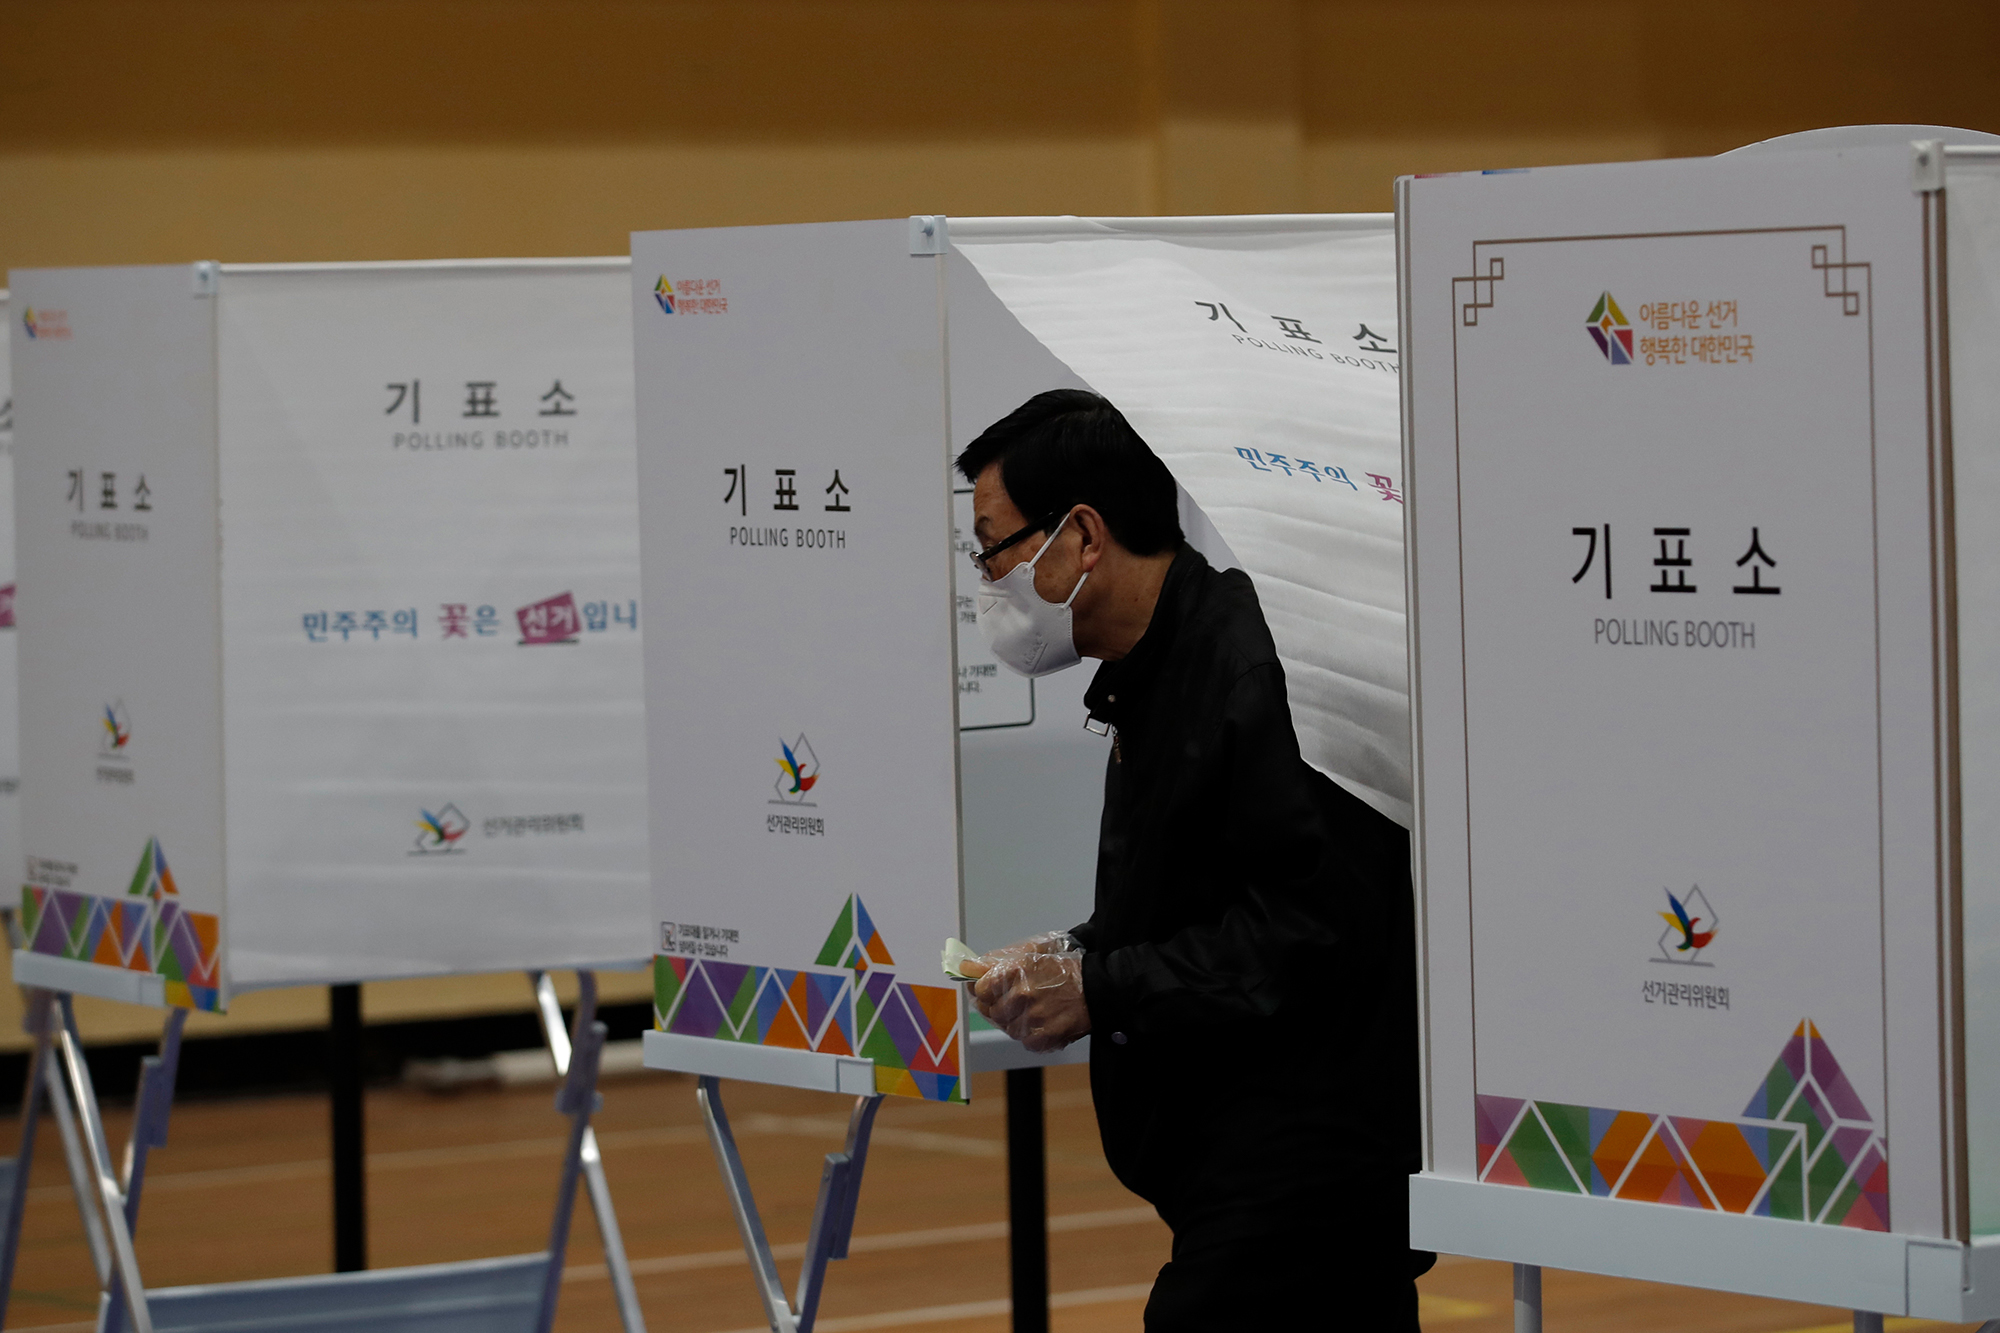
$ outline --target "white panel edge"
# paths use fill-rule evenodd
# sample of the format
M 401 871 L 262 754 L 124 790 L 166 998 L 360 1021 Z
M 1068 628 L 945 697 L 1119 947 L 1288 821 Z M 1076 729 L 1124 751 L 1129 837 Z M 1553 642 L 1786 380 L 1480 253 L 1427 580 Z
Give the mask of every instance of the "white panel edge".
M 646 1068 L 749 1081 L 812 1090 L 860 1095 L 875 1092 L 873 1060 L 794 1049 L 756 1045 L 649 1030 L 643 1034 L 643 1057 Z
M 572 269 L 597 270 L 629 270 L 630 256 L 608 256 L 545 257 L 387 261 L 249 263 L 221 263 L 218 269 L 223 276 L 264 274 L 433 272 L 454 270 L 477 271 L 542 271 Z
M 132 971 L 17 949 L 13 954 L 13 979 L 18 985 L 135 1004 L 165 1008 L 164 979 L 155 974 Z
M 1352 214 L 1291 214 L 1166 217 L 1110 217 L 1092 218 L 1072 216 L 951 218 L 950 227 L 953 241 L 1018 240 L 1042 236 L 1105 235 L 1123 233 L 1170 236 L 1231 235 L 1277 235 L 1300 232 L 1321 233 L 1386 230 L 1394 224 L 1392 213 L 1360 213 Z
M 1649 1203 L 1600 1198 L 1418 1175 L 1410 1179 L 1412 1246 L 1447 1253 L 1683 1285 L 1694 1282 L 1703 1288 L 1900 1315 L 1910 1306 L 1905 1257 L 1912 1238 L 1903 1235 Z

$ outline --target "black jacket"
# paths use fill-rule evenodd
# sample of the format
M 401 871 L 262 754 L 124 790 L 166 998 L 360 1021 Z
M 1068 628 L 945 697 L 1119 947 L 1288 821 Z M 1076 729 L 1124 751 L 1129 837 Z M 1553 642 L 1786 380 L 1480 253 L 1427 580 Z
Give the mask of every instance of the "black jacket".
M 1083 981 L 1092 1024 L 1091 1080 L 1105 1155 L 1122 1184 L 1154 1204 L 1176 1232 L 1249 1236 L 1293 1227 L 1305 1210 L 1351 1210 L 1358 1188 L 1400 1194 L 1418 1161 L 1415 954 L 1407 832 L 1309 767 L 1300 756 L 1279 659 L 1248 575 L 1216 571 L 1198 552 L 1183 547 L 1171 566 L 1147 631 L 1127 658 L 1101 666 L 1085 698 L 1091 715 L 1116 729 L 1107 769 L 1094 913 L 1075 933 L 1084 946 Z

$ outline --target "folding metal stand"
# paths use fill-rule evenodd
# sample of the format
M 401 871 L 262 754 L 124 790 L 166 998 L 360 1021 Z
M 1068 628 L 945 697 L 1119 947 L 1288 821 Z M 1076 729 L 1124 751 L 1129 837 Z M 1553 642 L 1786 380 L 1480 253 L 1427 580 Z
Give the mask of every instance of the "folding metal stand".
M 366 1270 L 365 1139 L 362 1117 L 362 1070 L 360 988 L 357 984 L 330 986 L 332 1041 L 330 1055 L 333 1109 L 335 1272 L 354 1272 Z M 600 1233 L 624 1333 L 645 1333 L 645 1324 L 593 1129 L 586 1129 L 582 1153 L 584 1179 Z M 567 1075 L 572 1049 L 552 977 L 538 970 L 528 972 L 542 1031 L 559 1080 Z
M 24 1030 L 34 1037 L 23 1095 L 17 1155 L 0 1161 L 0 1277 L 0 1324 L 4 1324 L 25 1209 L 42 1105 L 46 1098 L 64 1144 L 66 1162 L 93 1261 L 102 1281 L 108 1281 L 110 1260 L 108 1241 L 89 1201 L 92 1187 L 68 1093 L 64 1087 L 54 1059 L 56 996 L 48 991 L 23 987 L 25 1006 Z
M 828 1154 L 794 1301 L 788 1302 L 722 1102 L 719 1078 L 701 1074 L 697 1090 L 711 1144 L 720 1165 L 731 1206 L 773 1333 L 812 1333 L 829 1260 L 846 1258 L 872 1127 L 883 1097 L 877 1092 L 858 1096 L 850 1118 L 844 1151 Z
M 163 1144 L 185 1010 L 170 1011 L 160 1055 L 145 1057 L 142 1066 L 134 1123 L 121 1170 L 115 1168 L 76 1023 L 70 994 L 58 992 L 54 997 L 57 1014 L 54 1037 L 68 1083 L 68 1093 L 82 1135 L 82 1158 L 91 1192 L 78 1198 L 93 1226 L 93 1255 L 105 1285 L 100 1307 L 100 1329 L 117 1328 L 124 1314 L 124 1292 L 141 1290 L 132 1238 L 149 1149 Z M 130 1313 L 136 1333 L 153 1333 L 142 1296 Z M 72 1108 L 58 1106 L 55 1117 L 62 1123 Z M 108 1240 L 108 1256 L 97 1251 L 100 1237 Z
M 642 1311 L 593 1128 L 584 1126 L 580 1152 L 583 1177 L 602 1242 L 606 1262 L 625 1333 L 646 1333 Z M 546 972 L 530 972 L 545 1038 L 559 1079 L 567 1077 L 573 1053 L 552 979 Z
M 309 1325 L 317 1333 L 377 1333 L 421 1322 L 427 1333 L 548 1333 L 553 1323 L 574 1203 L 592 1116 L 599 1105 L 596 1084 L 606 1029 L 596 1018 L 595 976 L 579 972 L 580 992 L 573 1031 L 564 1039 L 565 1072 L 554 1108 L 572 1120 L 548 1243 L 542 1252 L 494 1259 L 261 1281 L 146 1290 L 141 1279 L 132 1240 L 148 1149 L 164 1143 L 184 1010 L 171 1012 L 161 1055 L 144 1061 L 133 1136 L 121 1170 L 114 1169 L 68 994 L 57 994 L 54 1037 L 82 1133 L 82 1161 L 89 1176 L 90 1218 L 109 1245 L 92 1244 L 103 1284 L 98 1333 L 220 1333 L 255 1328 Z M 68 1108 L 58 1105 L 56 1118 L 62 1123 Z
M 771 1333 L 812 1333 L 829 1261 L 847 1257 L 872 1128 L 883 1099 L 875 1090 L 872 1062 L 861 1058 L 740 1044 L 655 1031 L 644 1034 L 647 1067 L 696 1074 L 699 1103 Z M 843 1150 L 826 1156 L 816 1207 L 795 1294 L 788 1301 L 723 1104 L 720 1080 L 726 1077 L 819 1091 L 856 1094 Z M 1015 1326 L 1024 1332 L 1048 1328 L 1046 1184 L 1042 1131 L 1041 1067 L 1087 1060 L 1087 1040 L 1058 1053 L 1030 1054 L 997 1030 L 969 1031 L 962 1068 L 966 1074 L 1009 1070 L 1010 1224 Z
M 168 1010 L 160 1051 L 142 1061 L 135 1115 L 121 1170 L 111 1171 L 109 1146 L 68 994 L 24 986 L 27 1010 L 24 1028 L 35 1037 L 23 1097 L 17 1156 L 0 1160 L 0 1324 L 4 1324 L 44 1101 L 63 1141 L 66 1163 L 101 1292 L 100 1329 L 147 1328 L 146 1314 L 127 1311 L 124 1292 L 137 1275 L 125 1273 L 120 1254 L 132 1249 L 150 1148 L 166 1145 L 185 1010 Z M 574 1154 L 577 1174 L 581 1174 L 602 1237 L 624 1333 L 645 1333 L 645 1325 L 594 1133 L 586 1120 Z M 367 1284 L 366 1302 L 386 1309 L 412 1286 L 457 1288 L 460 1300 L 478 1297 L 480 1290 L 538 1274 L 543 1255 L 513 1259 L 388 1271 Z M 568 1115 L 573 1049 L 551 978 L 544 972 L 530 972 L 538 1013 L 563 1092 L 557 1108 Z M 578 1013 L 595 1015 L 595 976 L 579 973 L 587 1003 Z M 267 1288 L 264 1299 L 277 1300 L 284 1294 L 270 1284 L 230 1284 L 231 1289 Z M 108 1178 L 117 1201 L 106 1211 L 104 1187 Z M 152 1306 L 173 1293 L 158 1291 L 148 1294 Z M 596 1073 L 587 1078 L 594 1112 Z
M 164 1143 L 184 1014 L 175 1010 L 167 1016 L 160 1052 L 142 1060 L 135 1119 L 120 1172 L 110 1172 L 108 1150 L 67 994 L 23 986 L 26 1009 L 25 1029 L 34 1036 L 23 1100 L 18 1155 L 0 1162 L 0 1195 L 4 1195 L 4 1216 L 0 1216 L 0 1322 L 5 1320 L 44 1099 L 63 1142 L 64 1154 L 92 1261 L 104 1291 L 116 1290 L 123 1253 L 128 1252 L 149 1150 Z M 119 1226 L 107 1226 L 99 1207 L 104 1179 L 108 1177 L 117 1196 L 124 1243 L 121 1251 Z

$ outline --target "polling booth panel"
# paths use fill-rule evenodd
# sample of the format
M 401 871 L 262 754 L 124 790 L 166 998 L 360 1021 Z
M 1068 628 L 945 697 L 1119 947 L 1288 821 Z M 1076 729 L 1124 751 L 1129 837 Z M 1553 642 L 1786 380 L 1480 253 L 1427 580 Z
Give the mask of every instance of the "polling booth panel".
M 1993 801 L 2000 792 L 2000 578 L 1989 546 L 2000 503 L 1993 368 L 2000 208 L 1991 156 L 1911 143 L 1399 181 L 1425 1049 L 1425 1171 L 1412 1182 L 1413 1242 L 1453 1252 L 1953 1320 L 2000 1315 L 1993 1179 L 2000 1016 Z
M 20 632 L 23 884 L 17 981 L 204 1010 L 226 1008 L 220 582 L 217 499 L 215 274 L 211 266 L 15 272 L 10 286 L 36 336 L 12 341 L 18 473 L 14 507 Z
M 223 619 L 232 977 L 240 984 L 614 964 L 643 958 L 646 837 L 632 391 L 623 261 L 375 268 L 222 270 L 219 316 Z
M 948 474 L 942 254 L 911 255 L 903 221 L 634 234 L 632 282 L 639 401 L 642 562 L 648 596 L 676 631 L 651 643 L 646 662 L 659 1030 L 648 1035 L 649 1063 L 841 1090 L 963 1101 L 964 994 L 940 974 L 932 952 L 962 933 L 952 575 L 952 488 Z
M 632 964 L 645 956 L 645 806 L 627 264 L 618 259 L 332 266 L 197 266 L 19 273 L 20 301 L 37 309 L 38 337 L 17 343 L 26 609 L 29 785 L 24 979 L 60 988 L 218 1009 L 232 988 L 498 970 Z
M 877 260 L 902 279 L 942 260 L 942 286 L 923 307 L 877 315 L 883 347 L 921 340 L 949 380 L 948 433 L 927 446 L 946 459 L 1033 394 L 1054 387 L 1095 387 L 1119 403 L 1184 483 L 1184 527 L 1215 563 L 1251 570 L 1285 658 L 1305 758 L 1393 816 L 1408 820 L 1392 231 L 1385 216 L 1179 220 L 965 219 L 872 224 Z M 968 482 L 952 474 L 955 590 L 965 934 L 978 949 L 1075 923 L 1089 914 L 1105 741 L 1082 730 L 1087 668 L 1030 681 L 999 666 L 975 626 Z M 689 270 L 683 282 L 649 246 L 703 244 L 750 272 L 764 262 L 755 246 L 790 244 L 829 271 L 848 259 L 838 226 L 641 235 L 634 274 L 642 419 L 657 400 L 659 429 L 643 426 L 642 489 L 686 506 L 693 475 L 651 480 L 647 458 L 679 459 L 692 437 L 785 440 L 827 431 L 828 410 L 816 374 L 867 383 L 843 358 L 862 355 L 876 329 L 816 333 L 790 362 L 764 354 L 741 299 Z M 777 985 L 756 973 L 717 970 L 743 938 L 739 925 L 681 920 L 664 907 L 683 898 L 703 840 L 721 838 L 719 814 L 673 799 L 656 802 L 656 879 L 661 889 L 659 1023 L 669 1036 L 765 1045 L 822 1040 L 822 1019 L 756 996 Z M 730 560 L 752 569 L 779 557 L 811 569 L 787 542 L 822 540 L 794 515 L 854 503 L 827 480 L 809 506 L 794 468 L 710 459 L 732 516 Z M 826 319 L 827 279 L 755 294 L 754 318 L 785 316 L 787 329 Z M 695 667 L 677 655 L 652 696 L 652 722 L 694 705 L 663 698 L 664 683 Z M 823 936 L 801 955 L 830 970 L 861 959 Z M 690 543 L 684 513 L 658 523 L 662 543 Z M 749 639 L 747 614 L 736 610 L 726 626 L 730 644 Z M 875 1058 L 922 1062 L 930 1056 L 878 1044 Z M 809 414 L 819 426 L 777 424 L 784 412 Z M 680 569 L 694 552 L 667 545 Z
M 517 1286 L 508 1318 L 526 1330 L 551 1326 L 577 1184 L 588 1190 L 627 1333 L 644 1329 L 590 1121 L 602 1040 L 592 968 L 644 965 L 647 867 L 628 261 L 587 259 L 367 265 L 202 265 L 15 274 L 33 337 L 14 342 L 25 471 L 15 506 L 29 610 L 25 767 L 34 773 L 16 980 L 29 986 L 36 1043 L 27 1124 L 44 1094 L 62 1132 L 105 1290 L 105 1327 L 218 1327 L 250 1309 L 359 1328 L 436 1312 L 491 1262 L 146 1293 L 131 1239 L 149 1148 L 164 1142 L 184 1010 L 221 1008 L 242 988 L 513 970 L 529 971 L 570 1125 L 546 1251 L 499 1262 Z M 71 992 L 170 1006 L 159 1056 L 145 1060 L 129 1150 L 114 1164 L 74 1021 Z M 344 1108 L 335 1074 L 336 1233 L 363 1237 L 362 1170 L 358 1073 Z M 580 994 L 568 1032 L 547 971 L 578 969 Z

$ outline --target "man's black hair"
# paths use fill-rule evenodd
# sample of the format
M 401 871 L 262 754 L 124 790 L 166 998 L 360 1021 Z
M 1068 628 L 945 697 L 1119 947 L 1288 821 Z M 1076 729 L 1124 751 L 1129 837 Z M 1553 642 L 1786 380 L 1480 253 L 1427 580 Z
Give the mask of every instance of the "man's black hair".
M 1041 392 L 981 433 L 957 458 L 956 467 L 971 482 L 997 459 L 1006 493 L 1029 521 L 1054 523 L 1072 507 L 1085 503 L 1100 512 L 1117 542 L 1136 555 L 1147 556 L 1178 548 L 1182 541 L 1175 478 L 1114 405 L 1098 394 L 1075 388 Z

